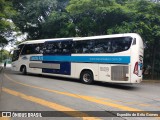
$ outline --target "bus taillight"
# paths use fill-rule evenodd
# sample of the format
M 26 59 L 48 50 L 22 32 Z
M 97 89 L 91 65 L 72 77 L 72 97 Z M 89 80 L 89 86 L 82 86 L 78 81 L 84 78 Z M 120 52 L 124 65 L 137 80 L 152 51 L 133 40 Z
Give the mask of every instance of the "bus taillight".
M 138 75 L 138 62 L 135 63 L 135 64 L 133 73 L 137 75 Z

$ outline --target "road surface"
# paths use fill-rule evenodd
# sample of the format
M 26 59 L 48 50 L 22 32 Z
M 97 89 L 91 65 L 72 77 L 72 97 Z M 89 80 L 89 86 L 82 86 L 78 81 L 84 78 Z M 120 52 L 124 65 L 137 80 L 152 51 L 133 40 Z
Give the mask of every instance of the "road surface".
M 30 75 L 23 75 L 18 72 L 13 72 L 10 68 L 6 68 L 1 72 L 0 77 L 0 109 L 1 113 L 6 111 L 11 112 L 12 116 L 5 119 L 13 120 L 17 120 L 28 119 L 28 114 L 29 114 L 30 119 L 37 120 L 41 119 L 46 120 L 62 120 L 60 119 L 69 120 L 76 120 L 80 119 L 91 120 L 153 120 L 160 119 L 157 115 L 160 115 L 160 98 L 160 83 L 145 83 L 130 85 L 119 85 L 115 84 L 105 83 L 96 82 L 95 84 L 91 85 L 82 84 L 79 80 L 47 76 L 28 74 Z M 26 111 L 31 112 L 35 112 L 35 116 L 29 113 L 21 113 Z M 16 115 L 12 113 L 17 111 Z M 151 115 L 153 117 L 147 117 Z M 18 115 L 18 114 L 19 112 L 22 112 Z M 0 120 L 3 118 L 1 116 Z M 3 114 L 3 116 L 7 114 Z

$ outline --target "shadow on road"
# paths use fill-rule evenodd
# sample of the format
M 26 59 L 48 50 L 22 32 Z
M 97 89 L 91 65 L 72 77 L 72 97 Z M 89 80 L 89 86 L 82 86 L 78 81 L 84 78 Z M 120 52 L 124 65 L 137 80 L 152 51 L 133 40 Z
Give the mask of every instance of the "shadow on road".
M 22 73 L 13 71 L 9 70 L 11 69 L 6 69 L 5 72 L 11 74 L 19 75 L 24 76 L 38 77 L 50 79 L 54 80 L 52 79 L 59 81 L 74 82 L 80 84 L 80 83 L 83 84 L 79 79 L 74 79 L 61 77 L 51 76 L 49 75 L 35 74 L 28 73 L 27 75 L 22 75 Z M 95 81 L 93 84 L 90 85 L 94 86 L 105 87 L 118 89 L 125 90 L 137 90 L 140 88 L 138 87 L 133 84 L 118 84 L 114 83 L 100 82 Z
M 118 89 L 125 90 L 137 90 L 140 88 L 138 87 L 133 84 L 124 84 L 126 83 L 122 84 L 114 83 L 100 82 L 95 82 L 95 86 L 100 86 L 105 87 Z

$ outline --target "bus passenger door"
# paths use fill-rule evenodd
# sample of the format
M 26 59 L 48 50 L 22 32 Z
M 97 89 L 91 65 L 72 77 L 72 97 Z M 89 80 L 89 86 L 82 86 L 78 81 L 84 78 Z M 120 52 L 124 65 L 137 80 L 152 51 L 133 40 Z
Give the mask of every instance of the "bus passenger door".
M 106 81 L 104 82 L 111 81 L 111 65 L 105 64 L 99 64 L 99 80 L 102 81 Z

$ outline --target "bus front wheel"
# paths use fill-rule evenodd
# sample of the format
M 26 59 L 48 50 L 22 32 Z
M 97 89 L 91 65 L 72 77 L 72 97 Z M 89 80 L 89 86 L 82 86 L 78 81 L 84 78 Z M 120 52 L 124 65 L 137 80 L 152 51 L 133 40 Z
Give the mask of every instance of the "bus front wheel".
M 27 72 L 26 66 L 22 66 L 22 70 L 21 71 L 24 76 L 25 74 L 26 76 Z
M 94 80 L 93 79 L 93 73 L 91 71 L 87 70 L 85 72 L 84 70 L 81 74 L 80 78 L 83 83 L 88 84 L 92 84 Z

